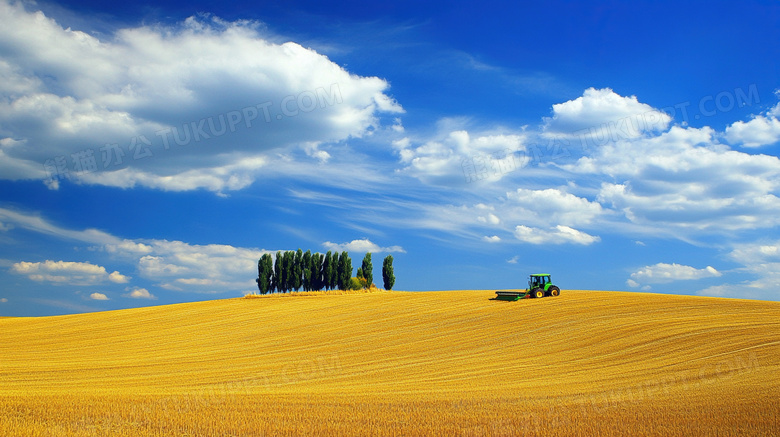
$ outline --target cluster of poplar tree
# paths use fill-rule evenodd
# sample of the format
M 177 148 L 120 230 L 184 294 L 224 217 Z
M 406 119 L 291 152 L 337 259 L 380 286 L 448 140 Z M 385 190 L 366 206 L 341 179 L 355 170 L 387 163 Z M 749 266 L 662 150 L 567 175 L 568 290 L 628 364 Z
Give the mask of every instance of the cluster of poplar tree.
M 373 267 L 371 261 L 371 253 L 366 253 L 361 266 L 357 271 L 357 278 L 352 278 L 352 262 L 348 252 L 344 251 L 340 254 L 329 251 L 325 254 L 317 253 L 312 254 L 310 250 L 303 252 L 300 248 L 296 251 L 278 251 L 274 256 L 269 253 L 263 255 L 258 262 L 258 276 L 256 280 L 260 293 L 264 294 L 276 292 L 285 293 L 295 290 L 314 291 L 337 289 L 342 290 L 371 287 L 373 280 Z M 388 255 L 383 262 L 383 278 L 385 289 L 390 290 L 395 280 L 392 264 L 392 256 Z

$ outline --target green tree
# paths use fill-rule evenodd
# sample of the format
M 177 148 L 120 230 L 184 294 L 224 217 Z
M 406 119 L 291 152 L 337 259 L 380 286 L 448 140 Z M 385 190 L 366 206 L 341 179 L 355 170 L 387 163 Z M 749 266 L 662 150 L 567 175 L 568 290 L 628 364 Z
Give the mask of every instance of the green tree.
M 263 291 L 262 281 L 264 281 L 264 279 L 265 275 L 263 270 L 264 268 L 264 264 L 262 258 L 258 260 L 258 278 L 255 280 L 257 284 L 259 290 L 261 294 L 265 294 Z
M 319 282 L 317 282 L 317 291 L 325 289 L 325 255 L 318 253 L 317 256 L 317 262 L 320 273 L 317 277 Z
M 262 258 L 265 264 L 265 269 L 268 274 L 268 288 L 266 293 L 270 293 L 273 292 L 274 272 L 273 258 L 271 254 L 268 253 Z
M 310 291 L 317 291 L 319 282 L 320 267 L 317 263 L 319 256 L 318 252 L 311 255 L 308 263 L 309 275 L 310 273 L 309 284 Z
M 294 255 L 293 264 L 293 274 L 291 287 L 297 291 L 301 288 L 303 276 L 303 269 L 304 265 L 303 260 L 303 253 L 302 249 L 298 248 Z
M 262 255 L 258 262 L 258 277 L 257 282 L 259 290 L 261 294 L 266 294 L 270 292 L 273 278 L 273 267 L 271 255 L 266 253 Z
M 280 256 L 280 270 L 277 288 L 278 292 L 282 293 L 286 292 L 286 279 L 287 275 L 286 268 L 287 270 L 286 262 L 288 251 L 283 251 Z
M 394 272 L 393 267 L 393 258 L 390 254 L 384 258 L 382 271 L 384 287 L 387 290 L 391 290 L 394 284 L 395 280 Z
M 371 253 L 369 251 L 364 257 L 361 267 L 362 273 L 365 279 L 367 284 L 367 288 L 370 288 L 373 282 L 373 269 L 371 257 Z
M 341 256 L 336 255 L 338 260 L 337 265 L 337 270 L 336 274 L 337 284 L 337 288 L 341 290 L 345 290 L 347 288 L 342 288 L 345 286 L 345 282 L 343 278 L 343 273 L 346 269 L 346 258 L 342 252 Z
M 327 251 L 324 257 L 322 268 L 323 288 L 327 290 L 331 288 L 331 265 L 332 259 L 331 261 L 332 256 L 331 251 Z
M 303 271 L 302 285 L 303 291 L 307 292 L 312 291 L 311 284 L 311 278 L 312 280 L 310 266 L 306 266 Z
M 312 291 L 312 280 L 311 261 L 312 255 L 309 249 L 303 255 L 301 260 L 302 274 L 302 279 L 301 284 L 305 292 L 306 291 Z
M 282 251 L 277 251 L 274 262 L 274 276 L 273 285 L 272 289 L 277 292 L 281 292 L 283 287 L 282 282 L 283 275 L 282 268 Z
M 330 289 L 338 289 L 339 278 L 338 273 L 339 257 L 338 253 L 333 253 L 331 257 L 330 270 L 330 284 L 329 282 Z
M 282 265 L 283 277 L 282 284 L 283 282 L 283 292 L 287 293 L 293 288 L 294 280 L 294 263 L 295 251 L 287 251 L 284 253 Z
M 350 281 L 352 273 L 352 269 L 351 260 L 347 252 L 348 251 L 343 251 L 339 259 L 337 270 L 337 274 L 338 288 L 341 290 L 348 290 L 350 285 Z

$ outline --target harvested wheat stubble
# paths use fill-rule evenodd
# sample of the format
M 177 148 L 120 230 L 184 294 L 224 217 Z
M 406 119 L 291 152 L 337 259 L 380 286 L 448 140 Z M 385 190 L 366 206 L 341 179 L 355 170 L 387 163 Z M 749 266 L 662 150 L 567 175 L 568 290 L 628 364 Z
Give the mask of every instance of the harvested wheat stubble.
M 416 293 L 397 292 L 234 299 L 65 316 L 0 319 L 0 436 L 186 435 L 614 435 L 777 435 L 780 412 L 780 303 L 637 293 L 566 291 L 559 297 L 513 302 L 490 301 L 494 291 L 449 291 Z

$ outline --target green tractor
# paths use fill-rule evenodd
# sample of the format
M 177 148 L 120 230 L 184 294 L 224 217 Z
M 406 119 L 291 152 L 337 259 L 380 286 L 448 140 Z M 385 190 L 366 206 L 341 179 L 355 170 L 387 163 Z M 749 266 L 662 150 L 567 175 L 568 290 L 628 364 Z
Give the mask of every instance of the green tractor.
M 550 274 L 531 274 L 529 278 L 528 287 L 525 291 L 496 291 L 496 299 L 501 300 L 514 301 L 527 298 L 541 298 L 547 296 L 560 296 L 560 288 L 552 284 Z

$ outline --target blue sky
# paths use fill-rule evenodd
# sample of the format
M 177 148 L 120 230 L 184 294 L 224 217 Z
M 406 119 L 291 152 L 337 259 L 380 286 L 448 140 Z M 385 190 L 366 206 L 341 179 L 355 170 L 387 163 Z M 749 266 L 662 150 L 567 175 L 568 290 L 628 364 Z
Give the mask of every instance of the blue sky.
M 524 287 L 528 273 L 548 271 L 562 289 L 620 290 L 780 300 L 780 132 L 779 75 L 780 7 L 776 2 L 394 2 L 384 5 L 361 2 L 154 2 L 0 2 L 0 316 L 52 315 L 241 296 L 255 290 L 256 260 L 268 250 L 349 250 L 355 264 L 371 250 L 377 279 L 384 256 L 393 254 L 398 290 L 493 289 Z

